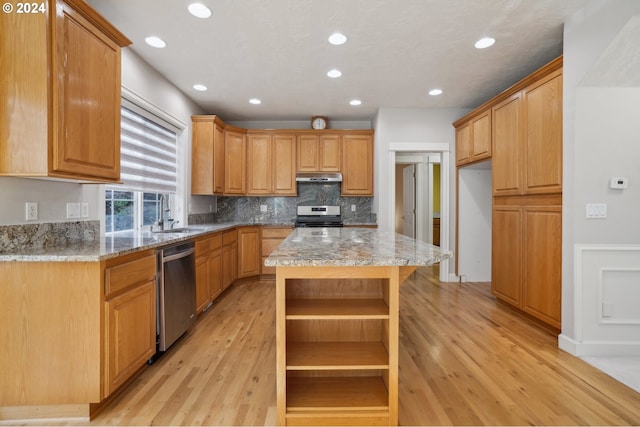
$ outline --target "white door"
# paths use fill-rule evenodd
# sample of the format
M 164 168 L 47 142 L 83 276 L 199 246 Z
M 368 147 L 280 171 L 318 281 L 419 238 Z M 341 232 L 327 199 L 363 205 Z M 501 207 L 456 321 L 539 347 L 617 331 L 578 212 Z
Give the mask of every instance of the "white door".
M 415 238 L 415 205 L 416 201 L 415 192 L 415 165 L 411 164 L 403 169 L 403 234 L 413 238 Z

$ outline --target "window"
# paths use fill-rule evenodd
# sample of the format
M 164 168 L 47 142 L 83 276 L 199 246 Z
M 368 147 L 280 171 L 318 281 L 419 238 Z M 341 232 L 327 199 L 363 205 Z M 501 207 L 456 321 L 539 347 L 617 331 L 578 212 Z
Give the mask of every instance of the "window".
M 177 171 L 177 132 L 172 126 L 128 101 L 123 98 L 121 110 L 121 179 L 123 183 L 121 186 L 107 186 L 105 197 L 105 231 L 110 232 L 139 229 L 140 227 L 152 225 L 159 218 L 161 209 L 170 210 L 176 189 Z M 162 196 L 166 197 L 163 208 Z

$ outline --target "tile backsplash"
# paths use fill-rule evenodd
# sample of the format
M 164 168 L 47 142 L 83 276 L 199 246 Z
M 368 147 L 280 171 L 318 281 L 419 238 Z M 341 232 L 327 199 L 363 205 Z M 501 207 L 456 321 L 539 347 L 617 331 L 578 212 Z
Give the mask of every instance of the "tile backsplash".
M 217 197 L 217 212 L 210 214 L 194 214 L 189 216 L 189 224 L 194 224 L 210 222 L 218 222 L 239 221 L 249 223 L 253 222 L 260 223 L 291 223 L 295 221 L 297 205 L 341 205 L 342 220 L 347 224 L 352 223 L 376 223 L 375 214 L 371 213 L 373 197 L 343 197 L 340 193 L 340 183 L 321 184 L 317 183 L 298 183 L 298 197 Z M 267 206 L 267 212 L 261 212 L 261 205 Z M 356 207 L 352 212 L 352 205 Z

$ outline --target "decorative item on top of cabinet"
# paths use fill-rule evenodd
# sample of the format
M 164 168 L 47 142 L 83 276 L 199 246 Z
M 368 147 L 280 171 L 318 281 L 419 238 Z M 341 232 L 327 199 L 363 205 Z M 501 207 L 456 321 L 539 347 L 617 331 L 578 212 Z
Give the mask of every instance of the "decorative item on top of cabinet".
M 225 164 L 224 168 L 225 172 L 224 193 L 231 195 L 244 195 L 246 192 L 246 129 L 234 128 L 227 126 L 224 131 L 225 149 Z
M 224 131 L 225 125 L 219 117 L 212 115 L 204 116 L 192 116 L 192 164 L 191 171 L 192 175 L 191 190 L 192 194 L 206 195 L 223 194 L 224 192 L 225 164 L 224 151 Z
M 296 140 L 295 134 L 289 133 L 275 133 L 263 131 L 248 131 L 247 144 L 247 195 L 269 195 L 292 196 L 297 195 L 297 188 L 295 180 Z
M 458 166 L 490 158 L 492 154 L 491 125 L 491 109 L 487 109 L 476 116 L 461 124 L 455 123 L 456 129 L 456 163 Z
M 364 131 L 360 134 L 351 133 L 343 135 L 342 154 L 343 154 L 342 169 L 343 181 L 341 187 L 341 191 L 342 195 L 355 196 L 373 196 L 373 131 Z
M 49 0 L 44 3 L 48 13 L 21 14 L 11 13 L 0 13 L 0 49 L 3 53 L 0 62 L 0 72 L 3 77 L 0 86 L 0 97 L 13 107 L 1 109 L 0 120 L 3 124 L 0 133 L 0 175 L 49 177 L 108 182 L 118 182 L 120 178 L 120 48 L 132 43 L 127 38 L 82 0 Z

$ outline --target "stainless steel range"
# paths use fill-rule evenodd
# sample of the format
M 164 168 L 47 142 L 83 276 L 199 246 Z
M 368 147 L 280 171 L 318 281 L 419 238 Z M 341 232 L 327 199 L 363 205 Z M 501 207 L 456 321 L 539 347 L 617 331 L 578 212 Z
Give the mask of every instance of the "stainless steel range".
M 297 206 L 297 215 L 295 223 L 295 227 L 342 227 L 343 223 L 341 217 L 341 213 L 340 206 Z

